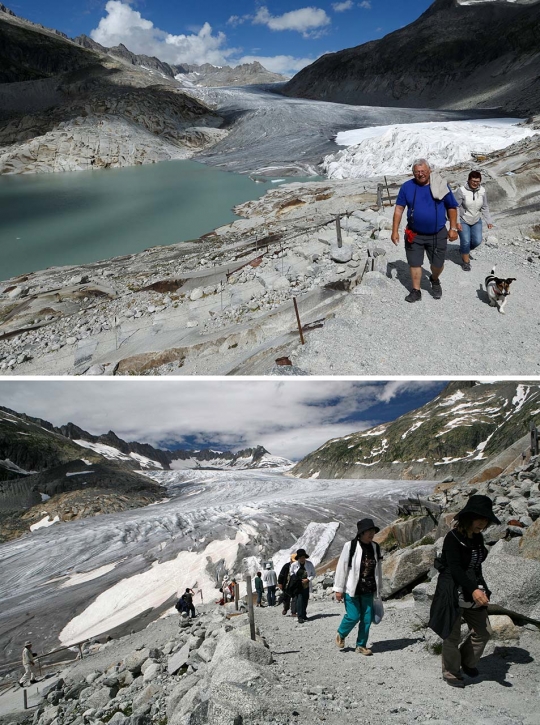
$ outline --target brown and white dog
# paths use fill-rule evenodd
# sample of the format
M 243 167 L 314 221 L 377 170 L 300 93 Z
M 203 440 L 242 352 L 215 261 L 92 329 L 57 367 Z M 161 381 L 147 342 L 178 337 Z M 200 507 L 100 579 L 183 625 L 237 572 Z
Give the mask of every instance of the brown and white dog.
M 517 279 L 511 278 L 502 279 L 495 276 L 495 267 L 493 267 L 490 274 L 485 279 L 485 288 L 487 293 L 490 306 L 498 307 L 500 313 L 505 314 L 504 308 L 507 302 L 508 295 L 510 294 L 510 284 Z

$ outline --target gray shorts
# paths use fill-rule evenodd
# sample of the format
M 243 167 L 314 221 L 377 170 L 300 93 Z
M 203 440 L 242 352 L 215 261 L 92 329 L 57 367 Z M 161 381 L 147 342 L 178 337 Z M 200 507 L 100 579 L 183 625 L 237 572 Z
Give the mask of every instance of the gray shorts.
M 414 267 L 421 267 L 424 260 L 424 252 L 427 254 L 430 264 L 437 268 L 441 268 L 444 266 L 448 237 L 448 232 L 445 226 L 437 234 L 429 235 L 417 234 L 412 243 L 405 242 L 406 255 L 409 266 Z

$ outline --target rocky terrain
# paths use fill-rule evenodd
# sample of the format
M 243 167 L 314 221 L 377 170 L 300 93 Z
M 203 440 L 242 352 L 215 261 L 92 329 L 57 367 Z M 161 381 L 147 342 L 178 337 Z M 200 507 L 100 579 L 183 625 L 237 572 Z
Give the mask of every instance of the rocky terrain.
M 406 414 L 392 422 L 338 439 L 329 441 L 298 463 L 291 472 L 298 477 L 345 478 L 433 479 L 440 480 L 449 476 L 470 477 L 488 469 L 494 476 L 497 456 L 504 462 L 497 472 L 521 460 L 522 452 L 528 448 L 531 421 L 540 421 L 540 386 L 533 382 L 480 383 L 456 381 L 449 384 L 441 394 L 418 410 Z
M 192 156 L 194 151 L 223 139 L 222 118 L 205 105 L 184 93 L 175 79 L 152 69 L 130 64 L 124 59 L 104 53 L 99 48 L 82 46 L 55 31 L 43 28 L 11 14 L 5 8 L 0 10 L 0 57 L 3 73 L 0 79 L 0 173 L 48 172 L 124 166 Z
M 455 0 L 436 0 L 424 14 L 412 23 L 380 39 L 352 48 L 325 55 L 298 73 L 284 88 L 286 95 L 343 103 L 396 106 L 421 106 L 429 108 L 500 108 L 512 113 L 527 115 L 539 112 L 539 80 L 540 56 L 536 39 L 540 26 L 540 7 L 537 3 L 487 2 L 471 3 Z
M 21 691 L 9 687 L 17 673 L 12 662 L 6 668 L 0 703 L 2 721 L 38 725 L 112 722 L 122 725 L 233 723 L 280 725 L 320 721 L 357 723 L 359 711 L 369 725 L 384 722 L 459 725 L 465 716 L 471 724 L 536 725 L 540 648 L 540 526 L 540 458 L 536 456 L 509 473 L 475 486 L 465 483 L 451 485 L 430 497 L 425 506 L 440 505 L 443 512 L 434 516 L 425 512 L 396 520 L 377 535 L 384 550 L 385 618 L 369 633 L 373 659 L 357 656 L 349 641 L 343 651 L 334 647 L 335 630 L 344 609 L 332 599 L 334 559 L 320 565 L 308 611 L 309 619 L 303 626 L 280 614 L 280 607 L 256 610 L 256 641 L 250 641 L 244 598 L 237 614 L 232 603 L 223 607 L 195 602 L 200 615 L 193 622 L 173 614 L 150 624 L 143 631 L 106 642 L 84 642 L 82 659 L 64 668 L 47 665 L 48 678 L 29 689 L 30 714 L 21 709 Z M 492 593 L 489 611 L 493 635 L 479 664 L 480 676 L 474 680 L 467 677 L 458 701 L 453 690 L 440 681 L 440 640 L 426 625 L 437 574 L 431 565 L 454 516 L 473 492 L 492 496 L 501 525 L 489 528 L 484 536 L 491 552 L 483 568 Z M 356 678 L 363 683 L 362 689 L 355 686 Z M 44 667 L 52 659 L 42 656 Z
M 175 66 L 177 80 L 191 83 L 196 86 L 214 87 L 256 85 L 275 83 L 281 83 L 287 79 L 283 75 L 271 72 L 264 68 L 257 60 L 253 62 L 242 64 L 232 67 L 227 66 L 217 67 L 207 63 L 202 65 L 186 64 L 179 66 Z

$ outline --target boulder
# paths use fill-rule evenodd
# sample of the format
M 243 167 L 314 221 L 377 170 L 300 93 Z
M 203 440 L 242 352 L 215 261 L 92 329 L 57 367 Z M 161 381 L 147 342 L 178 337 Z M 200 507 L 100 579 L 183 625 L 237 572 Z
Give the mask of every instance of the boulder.
M 266 665 L 271 664 L 273 660 L 271 652 L 261 642 L 254 642 L 235 630 L 225 633 L 219 637 L 214 655 L 209 666 L 212 671 L 219 667 L 227 666 L 226 663 L 232 658 L 240 658 L 261 665 Z
M 427 516 L 416 516 L 403 521 L 396 521 L 392 526 L 394 537 L 400 547 L 404 548 L 420 540 L 424 537 L 431 533 L 435 534 L 435 523 L 432 517 Z
M 538 562 L 540 561 L 540 519 L 538 519 L 524 532 L 519 544 L 519 549 L 521 556 L 528 559 L 532 559 Z
M 86 708 L 92 708 L 99 709 L 103 708 L 116 693 L 113 696 L 114 689 L 107 687 L 103 687 L 96 690 L 85 699 L 84 704 Z
M 124 663 L 126 668 L 131 672 L 136 675 L 140 674 L 142 665 L 150 656 L 150 652 L 148 648 L 143 648 L 143 649 L 135 651 L 131 653 L 125 658 Z
M 240 658 L 232 658 L 227 666 L 218 668 L 212 673 L 211 682 L 213 686 L 226 682 L 231 684 L 242 685 L 261 679 L 272 682 L 276 681 L 276 676 L 266 668 Z
M 436 539 L 443 537 L 452 529 L 454 517 L 457 512 L 444 512 L 440 517 L 438 522 L 437 529 L 435 536 Z
M 506 615 L 490 615 L 489 618 L 490 624 L 493 631 L 493 637 L 502 640 L 515 640 L 520 638 L 520 628 L 515 625 L 510 617 Z
M 210 637 L 204 641 L 197 651 L 197 653 L 201 659 L 205 662 L 210 662 L 213 656 L 217 646 L 217 642 L 214 637 Z
M 185 675 L 171 693 L 167 701 L 167 715 L 170 720 L 177 709 L 181 701 L 187 693 L 197 685 L 200 679 L 200 675 L 194 674 Z
M 506 612 L 519 616 L 523 616 L 540 622 L 540 561 L 513 554 L 511 542 L 500 541 L 492 547 L 488 557 L 483 565 L 483 572 L 489 587 L 492 591 L 491 600 L 492 610 L 496 613 L 502 613 Z
M 353 253 L 353 247 L 349 245 L 343 245 L 342 247 L 338 247 L 337 244 L 331 246 L 330 255 L 332 260 L 339 263 L 346 263 L 352 260 Z
M 189 651 L 190 649 L 189 644 L 185 644 L 179 651 L 175 653 L 168 659 L 167 666 L 168 673 L 172 675 L 176 674 L 185 664 L 189 656 Z
M 154 662 L 145 670 L 143 678 L 144 682 L 150 682 L 156 678 L 160 674 L 161 670 L 161 666 L 158 662 Z
M 268 703 L 255 693 L 252 688 L 227 682 L 223 682 L 212 688 L 211 697 L 208 710 L 208 725 L 224 725 L 224 723 L 239 723 L 264 722 L 268 721 L 269 713 Z
M 151 683 L 144 688 L 137 696 L 133 701 L 133 708 L 134 710 L 138 709 L 147 704 L 151 701 L 154 696 L 161 692 L 161 687 L 155 683 Z
M 385 599 L 396 593 L 416 581 L 429 572 L 432 567 L 435 554 L 435 545 L 425 545 L 394 552 L 384 559 L 383 564 L 383 586 L 382 595 Z
M 412 591 L 414 602 L 414 613 L 418 618 L 423 626 L 427 627 L 430 617 L 430 610 L 437 583 L 437 577 L 428 582 L 425 582 L 415 587 Z

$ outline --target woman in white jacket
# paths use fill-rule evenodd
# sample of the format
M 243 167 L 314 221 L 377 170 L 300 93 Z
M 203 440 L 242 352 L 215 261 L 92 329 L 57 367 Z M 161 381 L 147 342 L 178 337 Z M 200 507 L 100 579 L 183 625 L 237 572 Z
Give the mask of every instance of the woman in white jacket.
M 492 219 L 490 214 L 485 187 L 481 186 L 482 177 L 479 171 L 471 171 L 466 185 L 460 187 L 454 195 L 459 204 L 458 213 L 458 230 L 460 241 L 460 251 L 462 258 L 462 269 L 470 272 L 470 252 L 480 245 L 482 241 L 482 215 L 485 219 L 489 230 L 493 227 Z
M 379 545 L 373 541 L 373 536 L 381 530 L 375 525 L 372 519 L 366 518 L 357 523 L 357 537 L 344 545 L 336 570 L 334 585 L 337 602 L 345 601 L 346 612 L 338 629 L 336 637 L 337 646 L 341 649 L 345 647 L 345 639 L 358 623 L 359 626 L 356 643 L 356 652 L 367 656 L 372 655 L 372 650 L 367 647 L 370 626 L 374 618 L 374 599 L 380 600 L 382 585 L 382 558 Z

